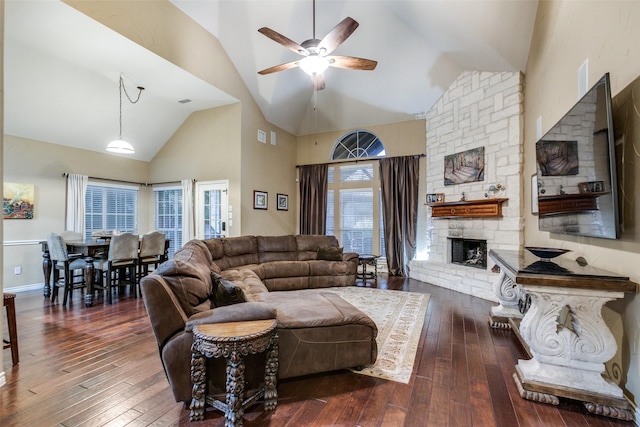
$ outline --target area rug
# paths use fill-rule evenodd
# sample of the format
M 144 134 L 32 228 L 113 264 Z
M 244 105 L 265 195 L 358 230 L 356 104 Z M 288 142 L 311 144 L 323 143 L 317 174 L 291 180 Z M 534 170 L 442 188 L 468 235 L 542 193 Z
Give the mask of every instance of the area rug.
M 430 297 L 428 294 L 358 287 L 335 287 L 326 289 L 339 295 L 348 302 L 368 315 L 376 324 L 378 328 L 377 344 L 378 348 L 378 356 L 375 364 L 366 366 L 363 370 L 353 370 L 353 372 L 408 384 L 411 375 Z

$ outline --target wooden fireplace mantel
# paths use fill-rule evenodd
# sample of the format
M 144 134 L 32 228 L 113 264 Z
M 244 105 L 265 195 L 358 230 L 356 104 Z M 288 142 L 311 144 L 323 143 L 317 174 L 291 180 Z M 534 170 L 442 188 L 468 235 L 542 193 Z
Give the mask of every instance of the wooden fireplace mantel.
M 481 218 L 502 217 L 502 204 L 509 198 L 487 198 L 487 199 L 434 203 L 426 204 L 432 208 L 432 218 Z

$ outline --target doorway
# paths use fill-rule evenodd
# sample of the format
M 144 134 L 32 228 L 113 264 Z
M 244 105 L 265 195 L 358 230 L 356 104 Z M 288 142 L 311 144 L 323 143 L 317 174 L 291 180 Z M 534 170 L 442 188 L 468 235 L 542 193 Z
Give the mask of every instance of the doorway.
M 196 182 L 196 238 L 201 239 L 205 239 L 225 237 L 228 235 L 228 180 L 222 180 L 218 181 Z

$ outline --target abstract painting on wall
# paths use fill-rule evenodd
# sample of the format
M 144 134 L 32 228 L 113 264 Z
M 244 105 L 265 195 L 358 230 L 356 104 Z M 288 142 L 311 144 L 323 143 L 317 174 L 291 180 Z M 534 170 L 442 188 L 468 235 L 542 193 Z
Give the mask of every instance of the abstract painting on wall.
M 451 185 L 465 183 L 469 182 L 484 181 L 484 147 L 480 147 L 445 156 L 444 161 L 444 185 Z
M 34 209 L 34 184 L 22 184 L 5 182 L 3 190 L 3 219 L 33 219 Z
M 538 167 L 542 176 L 558 176 L 577 175 L 579 170 L 578 159 L 577 141 L 547 141 L 541 140 L 536 143 L 536 156 Z

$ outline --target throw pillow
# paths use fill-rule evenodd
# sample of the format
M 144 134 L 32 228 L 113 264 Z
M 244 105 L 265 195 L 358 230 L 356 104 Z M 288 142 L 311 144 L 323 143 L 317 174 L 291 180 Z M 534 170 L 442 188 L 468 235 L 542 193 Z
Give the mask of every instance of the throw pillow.
M 316 260 L 338 261 L 342 261 L 343 247 L 319 247 L 317 251 Z
M 247 302 L 245 296 L 241 288 L 231 281 L 224 279 L 213 270 L 211 274 L 213 285 L 213 292 L 210 298 L 215 308 L 243 302 Z

